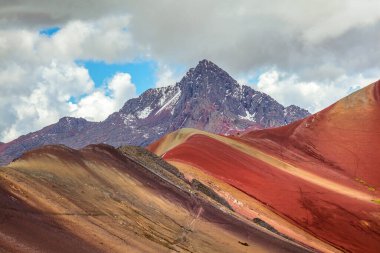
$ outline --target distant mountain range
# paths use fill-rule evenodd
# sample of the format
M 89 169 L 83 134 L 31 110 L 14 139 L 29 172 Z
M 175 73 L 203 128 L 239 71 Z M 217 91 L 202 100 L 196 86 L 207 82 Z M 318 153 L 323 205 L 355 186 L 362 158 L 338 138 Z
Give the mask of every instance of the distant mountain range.
M 63 144 L 69 147 L 80 148 L 93 143 L 106 143 L 114 146 L 127 145 L 134 145 L 145 146 L 168 133 L 181 128 L 194 128 L 218 134 L 227 134 L 248 129 L 258 129 L 282 126 L 310 115 L 308 111 L 297 106 L 293 105 L 285 107 L 269 96 L 246 86 L 241 86 L 226 72 L 213 63 L 207 60 L 202 60 L 196 67 L 189 70 L 181 81 L 172 86 L 150 89 L 138 97 L 128 100 L 120 110 L 112 114 L 105 120 L 101 122 L 90 122 L 82 118 L 64 117 L 57 122 L 38 131 L 24 135 L 11 142 L 0 145 L 0 164 L 6 164 L 26 151 L 48 144 Z

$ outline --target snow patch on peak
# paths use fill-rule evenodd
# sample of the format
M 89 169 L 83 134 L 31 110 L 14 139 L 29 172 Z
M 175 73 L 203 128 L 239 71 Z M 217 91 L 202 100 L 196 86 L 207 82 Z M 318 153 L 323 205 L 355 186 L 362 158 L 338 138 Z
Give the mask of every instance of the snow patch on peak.
M 289 108 L 285 108 L 283 109 L 284 115 L 285 117 L 291 114 L 291 112 L 287 109 Z
M 131 125 L 132 122 L 134 122 L 135 118 L 136 117 L 131 114 L 125 115 L 126 114 L 121 114 L 121 117 L 123 120 L 124 125 L 128 126 Z
M 145 108 L 144 109 L 144 110 L 136 112 L 136 116 L 140 119 L 144 119 L 148 117 L 152 111 L 152 108 L 151 107 L 147 107 Z
M 249 113 L 247 109 L 246 112 L 245 110 L 246 114 L 245 116 L 241 116 L 239 115 L 240 118 L 243 119 L 251 121 L 254 121 L 255 123 L 255 117 L 256 113 L 251 114 L 250 111 Z
M 162 111 L 169 106 L 172 106 L 177 102 L 181 95 L 181 91 L 182 90 L 178 89 L 177 93 L 166 102 L 155 114 L 156 115 L 160 113 Z M 173 114 L 173 111 L 172 112 Z

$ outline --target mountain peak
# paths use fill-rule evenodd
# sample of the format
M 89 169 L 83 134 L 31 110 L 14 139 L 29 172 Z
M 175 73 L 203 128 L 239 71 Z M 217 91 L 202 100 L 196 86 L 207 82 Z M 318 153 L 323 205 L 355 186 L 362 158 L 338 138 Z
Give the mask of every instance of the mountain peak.
M 219 68 L 216 64 L 209 60 L 205 59 L 204 59 L 200 61 L 199 62 L 196 67 L 201 67 L 206 68 L 211 67 L 215 67 Z
M 148 90 L 136 98 L 128 100 L 120 110 L 112 114 L 105 120 L 101 122 L 93 122 L 80 118 L 64 117 L 56 123 L 36 132 L 14 141 L 12 145 L 6 148 L 2 144 L 0 151 L 0 165 L 12 160 L 23 152 L 42 145 L 51 144 L 64 144 L 70 147 L 81 147 L 93 143 L 105 143 L 117 146 L 128 144 L 137 145 L 146 145 L 172 131 L 186 127 L 195 128 L 219 134 L 227 134 L 246 129 L 281 126 L 309 115 L 307 111 L 299 108 L 291 107 L 287 109 L 269 96 L 254 90 L 247 86 L 241 86 L 225 71 L 209 60 L 204 59 L 188 72 L 177 85 Z
M 239 85 L 227 72 L 218 66 L 214 63 L 206 59 L 199 61 L 195 68 L 191 68 L 180 82 L 181 85 L 187 87 L 191 87 L 192 91 L 194 88 L 195 90 L 202 89 L 206 88 L 209 94 L 211 90 L 220 89 L 225 90 L 237 88 Z
M 228 75 L 226 71 L 225 71 L 217 65 L 214 63 L 206 59 L 200 60 L 196 67 L 191 69 L 192 70 L 196 72 L 210 72 L 219 74 L 221 73 L 226 74 Z

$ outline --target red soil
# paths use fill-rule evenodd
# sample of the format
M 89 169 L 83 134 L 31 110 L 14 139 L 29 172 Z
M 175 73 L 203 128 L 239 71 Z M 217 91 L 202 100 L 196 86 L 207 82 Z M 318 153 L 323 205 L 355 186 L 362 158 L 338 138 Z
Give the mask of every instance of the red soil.
M 279 168 L 243 152 L 227 141 L 223 142 L 202 134 L 193 135 L 182 143 L 167 151 L 164 160 L 181 162 L 192 165 L 235 187 L 268 205 L 276 212 L 297 224 L 313 235 L 341 249 L 353 252 L 377 252 L 380 248 L 380 216 L 379 193 L 377 189 L 380 185 L 380 82 L 378 81 L 330 106 L 324 110 L 305 119 L 284 127 L 250 132 L 238 137 L 229 138 L 252 147 L 257 148 L 275 159 L 284 161 L 319 178 L 327 179 L 340 186 L 362 192 L 373 197 L 373 201 L 366 201 L 335 191 L 333 187 L 324 187 L 287 172 L 286 167 Z M 155 150 L 161 145 L 160 141 L 151 145 L 150 150 Z
M 307 157 L 311 163 L 304 162 L 302 165 L 312 169 L 316 167 L 319 170 L 317 163 L 328 164 L 330 168 L 336 170 L 341 174 L 353 179 L 362 180 L 369 186 L 376 188 L 380 187 L 380 174 L 378 169 L 380 166 L 379 152 L 380 144 L 380 81 L 376 82 L 339 101 L 326 109 L 303 120 L 281 128 L 250 132 L 241 138 L 247 140 L 258 146 L 263 147 L 267 146 L 263 141 L 271 141 Z
M 80 150 L 71 149 L 61 145 L 46 146 L 26 153 L 17 160 L 6 167 L 0 168 L 0 252 L 153 252 L 253 252 L 311 252 L 310 250 L 270 233 L 231 211 L 222 209 L 207 197 L 176 176 L 165 170 L 159 163 L 151 164 L 150 156 L 144 153 L 140 156 L 127 154 L 123 151 L 107 145 L 98 144 L 89 146 Z

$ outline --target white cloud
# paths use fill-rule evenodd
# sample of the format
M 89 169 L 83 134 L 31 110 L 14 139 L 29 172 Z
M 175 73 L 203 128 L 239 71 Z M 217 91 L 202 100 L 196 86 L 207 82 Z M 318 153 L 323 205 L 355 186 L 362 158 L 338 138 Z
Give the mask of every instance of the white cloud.
M 96 91 L 80 100 L 77 104 L 69 103 L 70 108 L 71 112 L 70 114 L 76 117 L 82 117 L 87 119 L 91 121 L 100 121 L 105 119 L 109 114 L 113 112 L 114 105 L 114 101 L 109 97 L 105 95 L 103 91 Z
M 371 68 L 380 71 L 377 63 L 380 56 L 380 46 L 378 42 L 380 38 L 380 2 L 376 0 L 364 1 L 347 0 L 303 1 L 286 0 L 265 2 L 257 0 L 242 0 L 231 2 L 227 1 L 222 3 L 216 0 L 199 0 L 178 2 L 169 0 L 163 9 L 162 3 L 157 1 L 150 2 L 150 8 L 145 8 L 147 2 L 141 1 L 131 3 L 130 13 L 132 17 L 129 28 L 135 41 L 149 50 L 151 56 L 158 59 L 162 62 L 179 63 L 190 66 L 204 58 L 211 60 L 223 67 L 230 73 L 237 76 L 263 68 L 269 68 L 274 66 L 283 71 L 297 74 L 300 79 L 320 81 L 327 78 L 314 71 L 323 65 L 323 73 L 328 73 L 328 80 L 334 80 L 345 74 L 364 72 Z M 367 49 L 371 49 L 370 56 Z
M 303 35 L 305 39 L 313 43 L 319 43 L 324 40 L 338 37 L 351 29 L 375 24 L 380 18 L 379 6 L 380 7 L 379 1 L 375 0 L 362 1 L 350 0 L 345 0 L 344 2 L 332 1 L 333 2 L 326 6 L 332 6 L 335 11 L 338 7 L 340 11 L 329 12 L 317 22 L 313 24 L 305 31 Z
M 354 91 L 360 88 L 362 88 L 376 80 L 375 76 L 368 78 L 366 78 L 361 74 L 353 76 L 343 76 L 335 82 L 306 82 L 299 79 L 299 77 L 294 74 L 284 73 L 273 69 L 263 73 L 259 76 L 259 80 L 257 84 L 250 84 L 255 88 L 271 96 L 281 103 L 287 106 L 291 104 L 295 104 L 307 109 L 313 113 L 321 110 Z
M 1 110 L 0 116 L 3 123 L 0 130 L 2 140 L 7 141 L 27 132 L 39 129 L 58 120 L 62 116 L 68 115 L 68 100 L 73 96 L 79 96 L 93 90 L 94 85 L 88 74 L 87 70 L 74 64 L 53 62 L 49 65 L 36 67 L 24 68 L 22 72 L 22 78 L 14 78 L 12 82 L 4 83 L 0 80 L 3 89 L 14 91 L 11 93 L 0 95 L 3 106 L 7 110 Z M 12 74 L 17 75 L 18 69 Z M 24 91 L 22 87 L 27 87 Z
M 287 0 L 276 0 L 264 2 L 260 0 L 238 0 L 234 1 L 202 0 L 184 1 L 168 0 L 164 2 L 149 0 L 135 1 L 111 0 L 107 1 L 87 0 L 78 1 L 68 0 L 58 3 L 47 0 L 13 1 L 0 1 L 0 27 L 27 27 L 38 28 L 55 25 L 64 26 L 70 24 L 56 39 L 63 43 L 56 45 L 64 52 L 98 59 L 119 60 L 138 50 L 142 56 L 149 56 L 162 63 L 179 64 L 190 66 L 204 58 L 214 61 L 236 75 L 254 70 L 275 66 L 283 71 L 295 73 L 302 79 L 320 80 L 326 78 L 313 71 L 320 66 L 325 65 L 324 73 L 329 73 L 330 80 L 338 78 L 343 74 L 351 74 L 365 71 L 369 68 L 376 68 L 380 53 L 379 41 L 380 37 L 380 2 L 376 0 L 359 1 L 355 0 L 321 0 L 317 1 Z M 129 33 L 120 33 L 111 27 L 123 27 Z M 75 36 L 64 37 L 64 33 L 71 34 L 76 31 Z M 371 49 L 370 56 L 367 49 Z
M 82 117 L 92 121 L 99 121 L 103 120 L 112 113 L 120 109 L 127 100 L 136 96 L 136 89 L 135 85 L 131 81 L 131 76 L 127 73 L 117 73 L 113 77 L 108 84 L 108 92 L 105 90 L 97 90 L 83 98 L 76 104 L 70 103 L 70 107 L 71 115 L 78 117 Z
M 101 60 L 113 62 L 127 60 L 131 57 L 131 44 L 130 35 L 124 30 L 129 21 L 128 16 L 120 16 L 106 17 L 93 22 L 75 21 L 69 22 L 51 37 L 43 36 L 34 30 L 18 29 L 0 29 L 0 85 L 1 89 L 0 98 L 0 105 L 2 109 L 0 113 L 0 140 L 9 141 L 22 134 L 37 130 L 56 121 L 62 116 L 79 116 L 91 120 L 102 120 L 114 111 L 119 110 L 125 101 L 136 94 L 135 86 L 131 82 L 130 74 L 119 73 L 103 88 L 95 88 L 87 69 L 77 64 L 75 60 L 84 59 Z M 68 101 L 77 101 L 77 105 Z
M 108 85 L 108 88 L 111 92 L 111 96 L 115 101 L 115 110 L 121 108 L 127 100 L 136 96 L 136 88 L 131 79 L 131 75 L 127 73 L 118 73 L 114 75 L 114 76 L 111 80 Z
M 56 33 L 50 38 L 45 38 L 40 41 L 39 45 L 42 55 L 70 60 L 75 59 L 80 59 L 103 60 L 109 62 L 125 62 L 132 59 L 136 52 L 133 48 L 133 43 L 131 35 L 125 30 L 129 23 L 129 16 L 126 15 L 122 16 L 117 16 L 107 17 L 91 22 L 86 22 L 79 20 L 70 21 L 66 24 Z
M 179 81 L 183 74 L 184 73 L 177 73 L 167 65 L 163 64 L 159 64 L 158 67 L 156 74 L 157 81 L 156 82 L 155 86 L 158 87 L 162 87 L 172 85 Z
M 130 33 L 126 30 L 130 19 L 128 15 L 104 17 L 95 21 L 89 21 L 73 20 L 63 25 L 60 30 L 51 37 L 43 36 L 39 35 L 38 31 L 13 28 L 11 29 L 0 29 L 0 57 L 14 62 L 30 64 L 34 63 L 38 64 L 50 62 L 53 59 L 58 59 L 62 61 L 71 61 L 79 59 L 96 60 L 102 60 L 112 62 L 124 62 L 129 61 L 134 57 L 138 55 L 137 47 L 135 47 Z
M 5 102 L 13 112 L 11 116 L 1 111 L 0 117 L 2 117 L 10 123 L 4 125 L 1 134 L 3 141 L 9 141 L 17 137 L 21 134 L 36 130 L 53 123 L 63 116 L 68 116 L 82 117 L 92 121 L 99 121 L 103 120 L 112 113 L 120 109 L 126 100 L 136 96 L 136 87 L 131 81 L 131 76 L 127 73 L 116 73 L 104 89 L 96 89 L 86 69 L 82 67 L 74 66 L 61 65 L 54 63 L 49 67 L 45 67 L 40 70 L 41 74 L 37 75 L 40 79 L 36 87 L 32 90 L 31 94 L 18 97 L 2 98 L 2 102 Z M 78 103 L 70 103 L 69 99 L 77 94 Z

